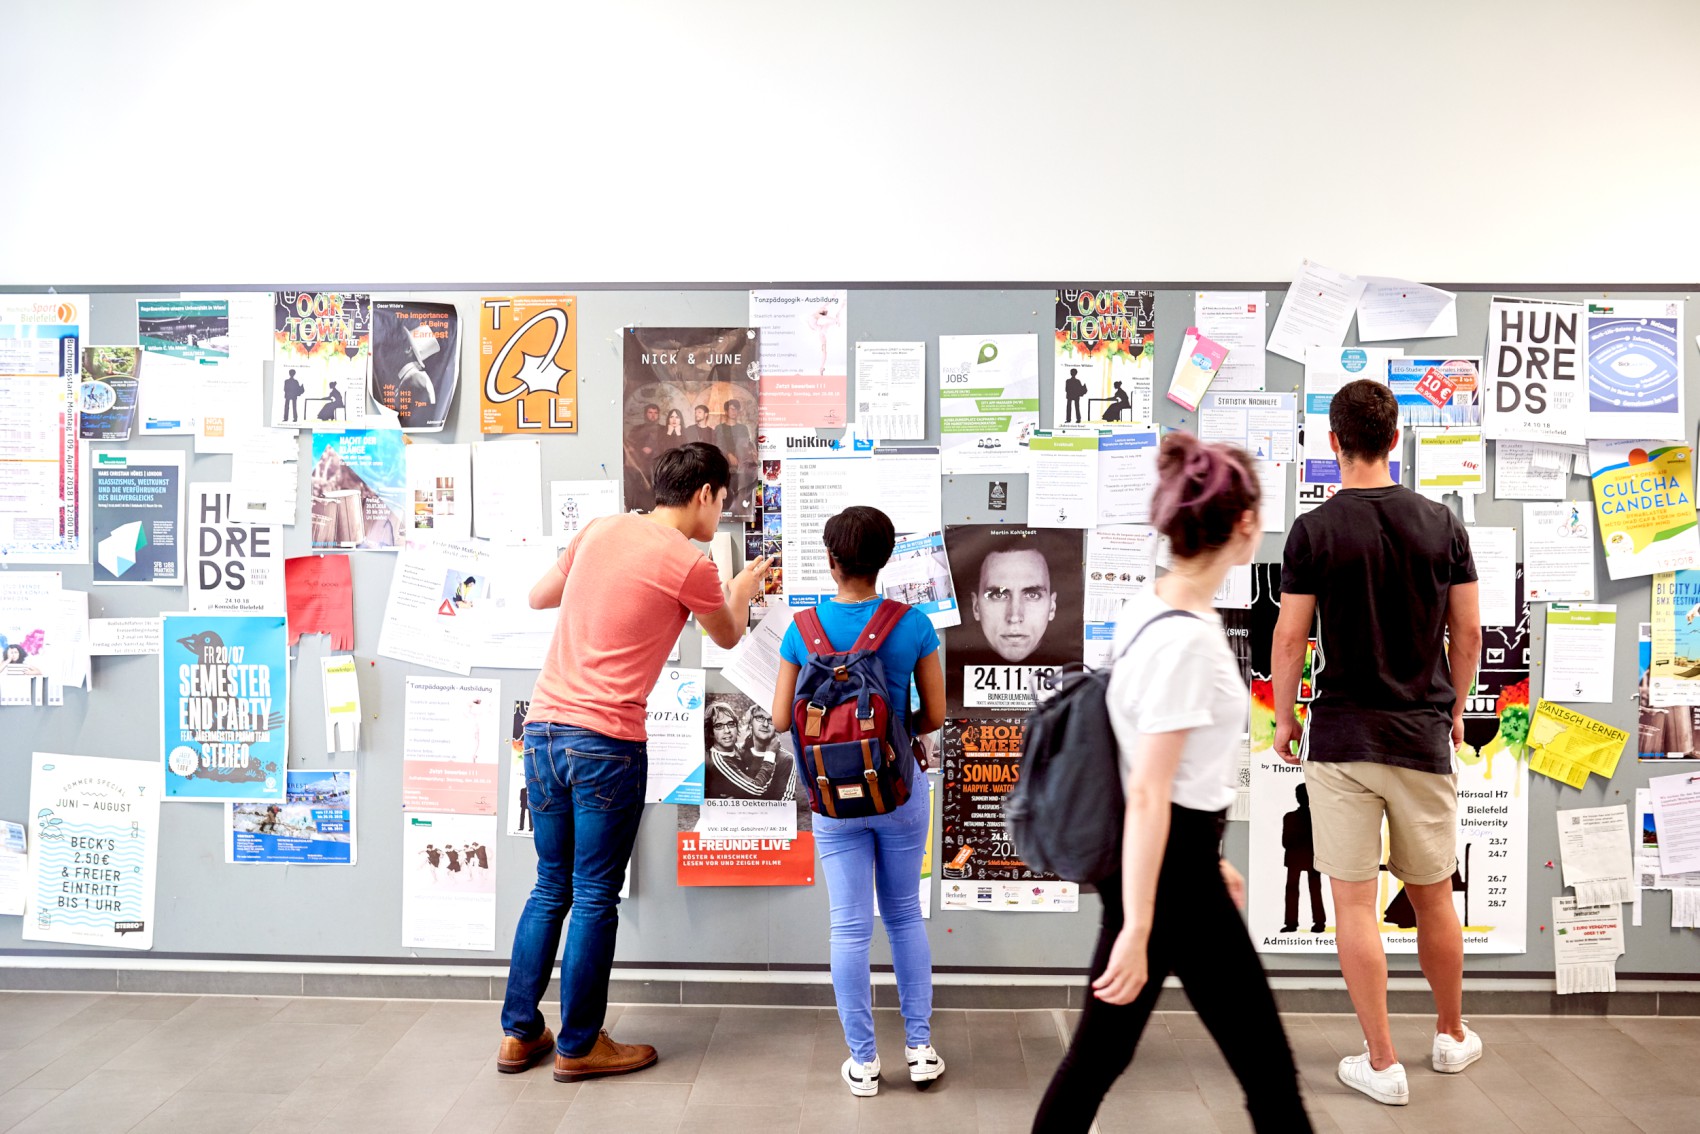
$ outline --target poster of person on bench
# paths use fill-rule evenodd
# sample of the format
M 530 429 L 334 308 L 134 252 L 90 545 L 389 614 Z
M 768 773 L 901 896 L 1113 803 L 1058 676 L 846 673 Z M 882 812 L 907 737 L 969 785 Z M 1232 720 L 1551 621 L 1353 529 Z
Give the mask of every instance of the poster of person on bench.
M 280 291 L 274 294 L 272 409 L 270 425 L 288 428 L 339 428 L 364 418 L 372 355 L 371 297 L 367 293 Z

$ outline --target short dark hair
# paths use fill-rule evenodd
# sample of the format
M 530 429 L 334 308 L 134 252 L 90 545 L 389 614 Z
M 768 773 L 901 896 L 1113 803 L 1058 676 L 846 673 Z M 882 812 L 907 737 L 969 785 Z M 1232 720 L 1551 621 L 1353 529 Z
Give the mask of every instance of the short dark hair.
M 664 452 L 655 460 L 653 485 L 656 505 L 662 507 L 684 506 L 705 485 L 717 492 L 730 486 L 730 466 L 724 453 L 718 447 L 702 442 L 692 442 Z
M 725 400 L 724 408 L 735 408 L 741 411 L 741 404 L 739 400 L 735 398 Z
M 1358 379 L 1343 386 L 1332 398 L 1329 408 L 1329 427 L 1335 435 L 1342 457 L 1353 460 L 1380 461 L 1386 459 L 1396 439 L 1399 425 L 1399 409 L 1396 397 L 1386 385 L 1369 379 Z
M 823 541 L 829 554 L 837 563 L 842 574 L 848 578 L 872 581 L 890 558 L 895 542 L 895 529 L 892 521 L 883 511 L 869 506 L 852 506 L 832 517 L 825 524 Z

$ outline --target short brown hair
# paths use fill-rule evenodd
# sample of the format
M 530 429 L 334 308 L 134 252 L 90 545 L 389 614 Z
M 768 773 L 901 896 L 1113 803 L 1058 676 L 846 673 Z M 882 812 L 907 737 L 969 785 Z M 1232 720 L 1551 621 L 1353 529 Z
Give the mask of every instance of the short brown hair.
M 1329 427 L 1334 434 L 1342 457 L 1349 460 L 1380 461 L 1386 459 L 1397 437 L 1399 425 L 1399 409 L 1396 397 L 1386 385 L 1369 379 L 1358 379 L 1346 384 L 1332 398 L 1329 408 Z

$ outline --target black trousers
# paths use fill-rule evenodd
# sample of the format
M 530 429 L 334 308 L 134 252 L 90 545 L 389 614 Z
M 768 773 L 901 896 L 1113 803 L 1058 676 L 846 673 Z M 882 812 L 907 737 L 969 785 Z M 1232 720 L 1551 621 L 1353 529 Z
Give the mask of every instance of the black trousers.
M 1132 1003 L 1116 1006 L 1094 998 L 1089 986 L 1079 1026 L 1036 1114 L 1034 1132 L 1087 1132 L 1106 1093 L 1130 1062 L 1168 973 L 1178 976 L 1197 1012 L 1246 1092 L 1250 1115 L 1258 1131 L 1302 1134 L 1311 1130 L 1299 1093 L 1296 1070 L 1263 969 L 1219 871 L 1222 815 L 1183 808 L 1172 806 L 1170 833 L 1156 891 L 1153 927 L 1148 946 L 1148 983 Z M 1103 974 L 1124 920 L 1120 875 L 1102 881 L 1103 922 L 1091 969 L 1091 980 Z
M 1325 921 L 1325 916 L 1320 873 L 1313 868 L 1289 866 L 1285 892 L 1284 925 L 1296 927 L 1300 924 L 1298 915 L 1300 874 L 1308 874 L 1309 905 L 1311 913 L 1311 926 L 1322 926 Z

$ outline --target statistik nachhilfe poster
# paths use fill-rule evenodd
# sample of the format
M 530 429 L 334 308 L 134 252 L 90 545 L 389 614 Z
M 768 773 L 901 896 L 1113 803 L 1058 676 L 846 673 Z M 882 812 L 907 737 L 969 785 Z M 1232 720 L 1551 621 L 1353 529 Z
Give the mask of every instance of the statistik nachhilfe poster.
M 942 909 L 1029 912 L 1071 912 L 1078 909 L 1079 885 L 1030 869 L 1020 858 L 1005 821 L 1004 804 L 1019 779 L 1024 721 L 1016 717 L 946 719 L 941 739 L 941 831 L 940 868 Z
M 480 431 L 485 434 L 577 433 L 578 424 L 577 308 L 571 295 L 516 295 L 482 298 L 480 306 L 479 375 Z
M 315 433 L 312 441 L 311 500 L 312 546 L 316 549 L 397 550 L 408 527 L 408 501 L 405 439 L 399 430 L 392 428 Z
M 169 800 L 282 802 L 285 795 L 286 744 L 289 670 L 284 616 L 168 614 L 162 616 L 161 686 L 162 755 L 165 765 L 165 798 Z
M 32 755 L 28 842 L 28 900 L 20 931 L 25 940 L 144 949 L 152 948 L 161 778 L 159 765 L 149 761 L 37 752 Z
M 671 328 L 627 327 L 623 337 L 624 398 L 622 424 L 622 449 L 626 508 L 648 512 L 655 504 L 653 482 L 655 460 L 665 451 L 698 441 L 719 446 L 731 465 L 731 484 L 722 517 L 746 522 L 755 516 L 761 492 L 757 426 L 757 393 L 761 373 L 758 332 L 752 328 Z
M 308 429 L 359 421 L 365 415 L 365 400 L 371 362 L 371 301 L 368 293 L 283 291 L 274 293 L 273 391 L 271 425 Z
M 444 427 L 457 388 L 459 364 L 459 315 L 453 303 L 381 301 L 372 304 L 372 413 L 393 419 L 403 431 L 439 431 Z
M 949 526 L 944 533 L 954 591 L 961 609 L 961 624 L 945 629 L 947 711 L 965 715 L 1025 711 L 1034 705 L 1034 689 L 1045 692 L 1059 666 L 1083 660 L 1084 532 L 1073 529 L 1039 529 L 1002 525 Z
M 1144 290 L 1111 290 L 1063 289 L 1057 293 L 1055 305 L 1053 424 L 1057 426 L 1080 424 L 1125 425 L 1152 420 L 1154 380 L 1154 291 Z

